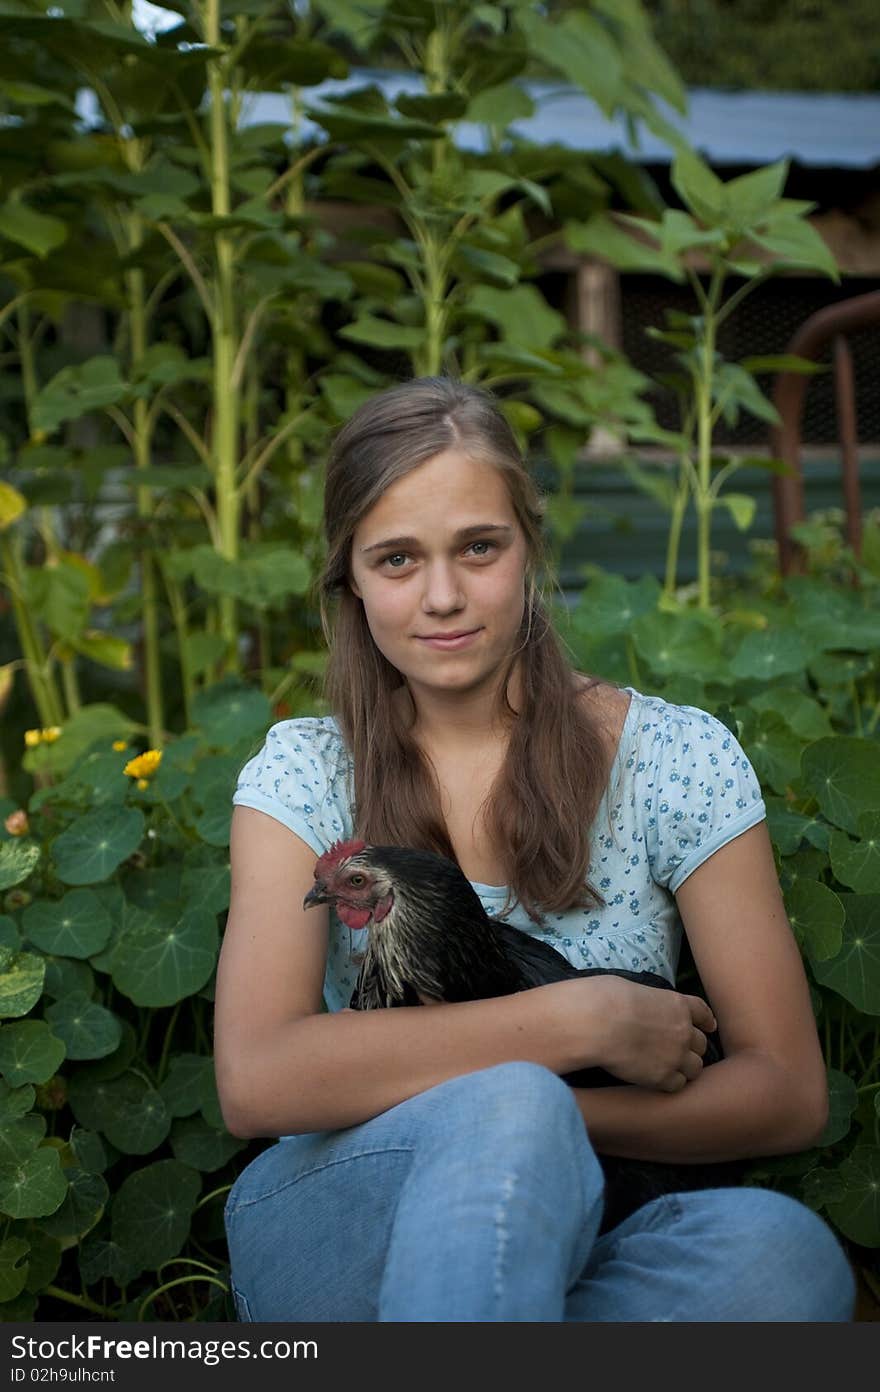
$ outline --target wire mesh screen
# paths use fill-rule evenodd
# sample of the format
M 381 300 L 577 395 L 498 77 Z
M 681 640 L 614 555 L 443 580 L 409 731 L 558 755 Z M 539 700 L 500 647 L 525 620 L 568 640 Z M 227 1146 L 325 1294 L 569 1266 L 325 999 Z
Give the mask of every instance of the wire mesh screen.
M 720 329 L 718 347 L 724 358 L 735 362 L 751 356 L 783 353 L 802 322 L 823 306 L 879 288 L 876 280 L 848 279 L 840 286 L 814 277 L 785 277 L 765 283 L 744 300 Z M 647 326 L 664 327 L 667 307 L 695 313 L 693 294 L 688 286 L 678 286 L 659 277 L 628 275 L 621 277 L 622 347 L 635 366 L 650 376 L 675 370 L 672 348 L 649 337 L 644 331 Z M 861 443 L 880 443 L 880 333 L 875 329 L 852 334 L 848 339 L 854 361 L 858 432 Z M 830 370 L 811 379 L 807 389 L 801 440 L 806 444 L 834 444 L 839 437 L 835 413 L 833 376 Z M 733 427 L 720 421 L 715 438 L 718 444 L 765 447 L 768 437 L 768 423 L 743 413 Z M 674 429 L 678 424 L 676 398 L 670 390 L 657 386 L 648 395 L 661 425 Z M 770 396 L 773 378 L 770 374 L 757 378 L 763 391 Z M 821 360 L 830 365 L 830 346 Z

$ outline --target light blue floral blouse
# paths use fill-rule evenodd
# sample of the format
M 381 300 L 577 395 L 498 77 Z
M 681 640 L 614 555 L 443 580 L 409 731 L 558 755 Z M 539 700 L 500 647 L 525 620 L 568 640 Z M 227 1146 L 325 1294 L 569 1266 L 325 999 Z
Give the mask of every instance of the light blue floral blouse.
M 616 967 L 657 972 L 674 984 L 683 928 L 673 896 L 685 879 L 716 850 L 763 819 L 766 811 L 756 773 L 735 737 L 718 719 L 695 707 L 679 705 L 626 688 L 632 697 L 608 784 L 592 827 L 592 856 L 587 878 L 606 900 L 605 906 L 546 915 L 546 931 L 540 931 L 517 901 L 507 916 L 508 923 L 547 940 L 577 967 Z M 351 761 L 333 716 L 286 719 L 269 728 L 263 747 L 241 770 L 232 803 L 255 808 L 279 820 L 320 855 L 336 840 L 353 837 Z M 332 1011 L 347 1005 L 359 971 L 350 954 L 361 946 L 330 910 L 330 940 L 324 990 L 326 1005 Z M 507 887 L 471 882 L 488 914 L 498 914 L 506 899 Z

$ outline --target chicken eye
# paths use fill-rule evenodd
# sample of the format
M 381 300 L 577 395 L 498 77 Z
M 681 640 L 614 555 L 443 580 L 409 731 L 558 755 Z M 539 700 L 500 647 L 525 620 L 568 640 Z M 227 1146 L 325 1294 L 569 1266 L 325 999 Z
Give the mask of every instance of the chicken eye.
M 349 879 L 349 884 L 353 887 L 359 887 L 365 883 L 365 877 L 359 873 L 352 874 Z

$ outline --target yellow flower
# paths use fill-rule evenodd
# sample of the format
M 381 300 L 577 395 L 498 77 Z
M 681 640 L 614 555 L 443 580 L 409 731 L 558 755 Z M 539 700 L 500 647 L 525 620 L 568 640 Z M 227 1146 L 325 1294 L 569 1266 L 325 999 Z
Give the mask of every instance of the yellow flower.
M 27 814 L 24 809 L 17 809 L 8 815 L 5 820 L 4 825 L 7 832 L 13 836 L 19 836 L 27 834 L 29 830 L 29 824 Z
M 52 727 L 44 728 L 41 733 L 44 742 L 51 743 L 55 741 L 61 736 L 62 732 L 61 727 Z
M 151 749 L 132 759 L 125 766 L 123 772 L 128 776 L 142 780 L 154 773 L 159 766 L 162 756 L 162 751 Z M 149 786 L 143 780 L 138 786 L 142 787 Z
M 118 740 L 113 742 L 112 747 L 113 751 L 117 752 L 121 752 L 127 749 L 129 744 L 124 740 Z
M 36 747 L 42 740 L 42 732 L 38 729 L 26 730 L 24 736 L 25 743 L 27 747 Z

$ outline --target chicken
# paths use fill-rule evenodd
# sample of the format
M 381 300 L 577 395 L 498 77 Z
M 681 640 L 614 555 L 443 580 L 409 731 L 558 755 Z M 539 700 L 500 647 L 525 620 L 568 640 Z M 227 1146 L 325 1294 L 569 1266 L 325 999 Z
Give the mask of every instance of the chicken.
M 489 916 L 457 863 L 433 853 L 397 846 L 374 846 L 355 839 L 335 842 L 315 863 L 315 883 L 303 901 L 304 908 L 323 903 L 331 904 L 341 922 L 355 932 L 367 931 L 367 939 L 350 1007 L 359 1010 L 492 998 L 579 976 L 611 974 L 661 989 L 674 989 L 665 978 L 652 973 L 613 968 L 577 968 L 546 942 Z M 644 1203 L 664 1193 L 741 1183 L 744 1162 L 683 1165 L 600 1156 L 606 1181 L 603 1233 Z M 597 1066 L 562 1075 L 568 1085 L 587 1088 L 621 1084 L 621 1080 Z M 704 1065 L 723 1057 L 716 1033 L 708 1036 Z

